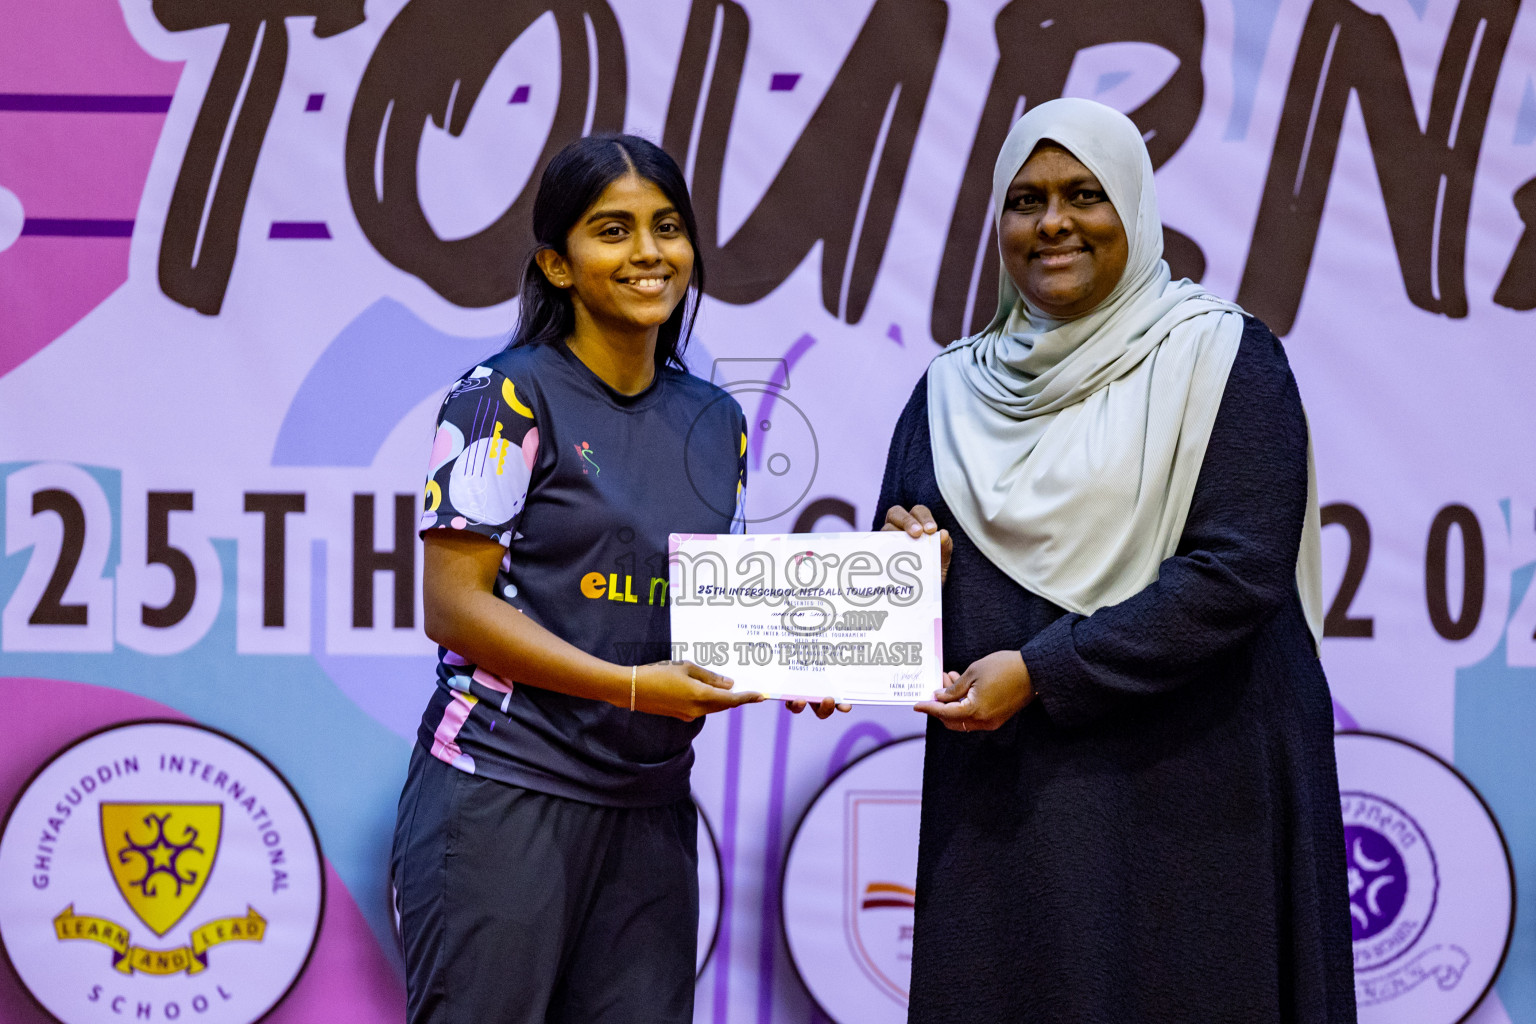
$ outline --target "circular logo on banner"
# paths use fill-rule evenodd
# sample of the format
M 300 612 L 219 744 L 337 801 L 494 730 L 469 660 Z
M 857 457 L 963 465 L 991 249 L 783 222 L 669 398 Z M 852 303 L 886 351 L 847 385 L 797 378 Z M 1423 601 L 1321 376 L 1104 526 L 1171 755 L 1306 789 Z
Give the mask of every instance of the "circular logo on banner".
M 1345 791 L 1341 794 L 1345 823 L 1344 829 L 1356 971 L 1370 971 L 1394 961 L 1416 944 L 1430 923 L 1438 895 L 1439 879 L 1432 846 L 1417 822 L 1399 807 L 1375 794 Z
M 795 827 L 782 878 L 781 914 L 792 964 L 821 1011 L 835 1022 L 867 1024 L 905 1024 L 907 1019 L 924 746 L 920 735 L 892 741 L 850 763 L 826 784 Z
M 1484 801 L 1452 766 L 1414 744 L 1374 733 L 1342 732 L 1335 739 L 1341 794 L 1358 1013 L 1361 1024 L 1456 1024 L 1468 1017 L 1491 987 L 1506 955 L 1513 928 L 1514 886 L 1512 866 L 1501 831 Z
M 265 760 L 238 741 L 200 725 L 151 720 L 112 727 L 76 741 L 43 766 L 14 802 L 0 837 L 0 942 L 23 984 L 44 1009 L 65 1024 L 109 1019 L 194 1020 L 225 1024 L 251 1024 L 280 1002 L 304 969 L 317 937 L 324 896 L 324 874 L 314 828 L 293 791 Z
M 721 921 L 721 910 L 723 903 L 723 875 L 721 869 L 721 856 L 713 828 L 701 805 L 695 800 L 699 826 L 697 836 L 699 907 L 696 958 L 696 976 L 702 974 L 717 945 Z

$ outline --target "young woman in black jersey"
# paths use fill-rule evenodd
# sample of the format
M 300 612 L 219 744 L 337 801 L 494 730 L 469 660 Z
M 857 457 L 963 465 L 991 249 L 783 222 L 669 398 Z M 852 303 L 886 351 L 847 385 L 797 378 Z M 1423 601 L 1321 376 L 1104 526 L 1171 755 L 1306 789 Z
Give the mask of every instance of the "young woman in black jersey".
M 701 716 L 763 699 L 698 666 L 669 660 L 667 538 L 669 532 L 725 533 L 739 527 L 746 438 L 744 416 L 729 395 L 686 372 L 680 356 L 698 305 L 703 278 L 686 184 L 673 159 L 644 139 L 614 134 L 581 139 L 559 153 L 544 172 L 533 213 L 537 249 L 527 265 L 514 341 L 454 384 L 438 417 L 424 504 L 426 631 L 440 646 L 437 685 L 421 725 L 399 811 L 393 850 L 413 1024 L 684 1023 L 691 1020 L 697 922 L 696 819 L 687 784 Z

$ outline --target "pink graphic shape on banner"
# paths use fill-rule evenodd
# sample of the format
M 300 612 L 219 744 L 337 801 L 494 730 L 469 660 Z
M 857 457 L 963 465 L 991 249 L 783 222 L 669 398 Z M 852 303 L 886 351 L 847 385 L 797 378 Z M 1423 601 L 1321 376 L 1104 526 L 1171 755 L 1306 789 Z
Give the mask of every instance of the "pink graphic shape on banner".
M 0 34 L 0 185 L 19 199 L 24 220 L 20 238 L 0 253 L 0 377 L 57 338 L 126 280 L 130 239 L 121 236 L 122 224 L 134 221 L 150 163 L 181 68 L 144 53 L 128 31 L 119 5 L 111 0 L 54 0 L 45 4 L 19 4 L 6 13 L 6 31 Z
M 325 863 L 326 899 L 320 933 L 307 967 L 285 999 L 264 1019 L 267 1024 L 300 1024 L 311 1021 L 384 1021 L 398 1019 L 404 1010 L 404 986 L 386 960 L 351 893 L 327 859 Z M 85 734 L 122 722 L 150 718 L 191 721 L 189 717 L 161 703 L 115 689 L 65 681 L 0 677 L 0 705 L 8 709 L 8 724 L 0 754 L 0 808 L 9 808 L 34 772 L 57 751 Z M 10 1024 L 48 1024 L 52 1019 L 27 996 L 12 971 L 0 969 L 0 1020 Z

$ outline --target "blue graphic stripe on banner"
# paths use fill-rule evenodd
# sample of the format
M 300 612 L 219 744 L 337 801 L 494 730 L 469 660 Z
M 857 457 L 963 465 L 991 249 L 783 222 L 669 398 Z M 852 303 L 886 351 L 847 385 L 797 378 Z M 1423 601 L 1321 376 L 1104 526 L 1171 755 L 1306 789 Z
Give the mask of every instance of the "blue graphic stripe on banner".
M 60 237 L 93 237 L 97 238 L 116 237 L 127 238 L 133 235 L 134 220 L 128 219 L 38 218 L 26 218 L 23 222 L 21 235 Z
M 1232 56 L 1233 97 L 1223 138 L 1228 141 L 1238 141 L 1246 138 L 1265 57 L 1268 51 L 1279 8 L 1278 0 L 1250 0 L 1234 7 L 1234 34 Z
M 440 332 L 394 299 L 380 298 L 342 329 L 322 354 L 297 391 L 280 427 L 272 456 L 272 465 L 369 466 L 388 434 L 410 410 L 435 391 L 441 392 L 458 376 L 505 345 L 505 336 L 466 338 Z M 346 430 L 334 429 L 337 423 L 349 424 Z
M 172 97 L 168 95 L 112 95 L 0 93 L 0 111 L 104 113 L 166 113 L 170 108 Z
M 1530 738 L 1536 730 L 1536 667 L 1510 664 L 1507 640 L 1499 642 L 1482 661 L 1455 671 L 1454 749 L 1456 765 L 1478 789 L 1499 821 L 1517 871 L 1514 932 L 1504 969 L 1496 983 L 1498 995 L 1510 1020 L 1522 1024 L 1536 1020 L 1536 975 L 1514 965 L 1529 965 L 1536 954 L 1536 893 L 1521 871 L 1536 860 L 1536 806 L 1528 797 L 1536 783 L 1536 762 L 1529 757 Z M 1528 564 L 1513 572 L 1506 621 L 1513 616 L 1536 577 L 1536 568 Z

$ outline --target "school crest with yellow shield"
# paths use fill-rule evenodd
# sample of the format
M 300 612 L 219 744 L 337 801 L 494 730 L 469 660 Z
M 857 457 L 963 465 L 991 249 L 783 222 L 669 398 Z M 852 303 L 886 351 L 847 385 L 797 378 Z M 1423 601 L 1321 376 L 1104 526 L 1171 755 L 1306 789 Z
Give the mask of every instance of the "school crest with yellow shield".
M 111 1013 L 172 1018 L 185 1013 L 222 1024 L 249 1024 L 277 1005 L 301 974 L 317 936 L 323 901 L 323 869 L 313 827 L 290 787 L 258 754 L 232 738 L 194 724 L 156 721 L 125 724 L 87 736 L 55 755 L 16 800 L 0 843 L 0 940 L 23 982 L 48 1011 L 67 1024 Z

